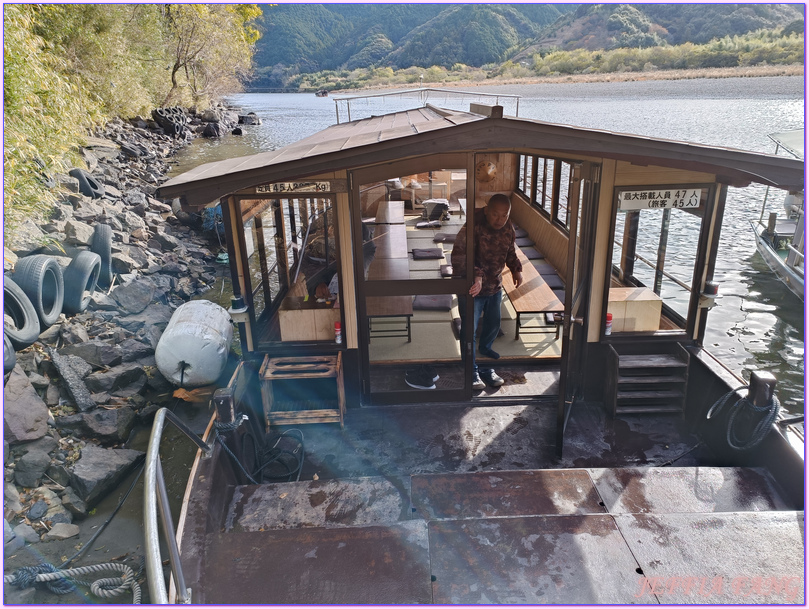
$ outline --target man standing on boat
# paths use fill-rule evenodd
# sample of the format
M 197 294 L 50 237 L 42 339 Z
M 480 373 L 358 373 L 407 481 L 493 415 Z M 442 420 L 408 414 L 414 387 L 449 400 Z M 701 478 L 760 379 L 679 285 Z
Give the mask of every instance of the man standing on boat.
M 522 267 L 515 250 L 515 230 L 509 219 L 511 207 L 509 198 L 502 194 L 494 194 L 485 207 L 474 211 L 474 282 L 468 293 L 474 298 L 474 320 L 472 331 L 475 337 L 482 317 L 482 323 L 479 345 L 480 354 L 493 359 L 498 359 L 500 355 L 491 348 L 499 333 L 501 322 L 502 274 L 505 265 L 510 269 L 516 288 L 522 283 Z M 451 261 L 454 277 L 466 277 L 466 254 L 467 250 L 466 227 L 465 223 L 457 235 L 451 255 Z M 477 391 L 484 389 L 486 385 L 499 388 L 505 381 L 490 367 L 478 369 L 473 348 L 472 352 L 473 378 L 472 388 Z M 465 317 L 465 303 L 461 302 L 459 308 L 462 319 L 461 339 L 463 340 L 468 326 Z

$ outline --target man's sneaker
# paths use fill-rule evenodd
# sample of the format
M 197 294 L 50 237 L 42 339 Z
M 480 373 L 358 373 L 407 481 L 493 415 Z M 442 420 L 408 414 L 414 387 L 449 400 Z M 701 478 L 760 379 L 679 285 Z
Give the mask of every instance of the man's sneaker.
M 486 385 L 480 376 L 478 372 L 473 372 L 473 378 L 472 387 L 474 391 L 480 391 L 485 389 Z
M 411 387 L 419 389 L 435 389 L 433 377 L 420 366 L 420 367 L 406 371 L 405 378 L 405 382 Z
M 431 378 L 433 382 L 438 381 L 440 377 L 436 371 L 434 367 L 428 364 L 425 364 L 420 367 L 424 370 L 425 376 Z
M 486 385 L 493 387 L 499 387 L 503 385 L 505 381 L 492 370 L 485 370 L 480 375 Z

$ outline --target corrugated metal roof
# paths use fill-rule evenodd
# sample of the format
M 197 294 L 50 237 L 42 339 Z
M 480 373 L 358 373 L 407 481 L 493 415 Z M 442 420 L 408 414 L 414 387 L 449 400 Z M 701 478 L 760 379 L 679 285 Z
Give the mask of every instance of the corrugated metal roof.
M 720 182 L 735 185 L 743 185 L 755 182 L 792 190 L 803 188 L 804 176 L 803 162 L 781 156 L 761 154 L 719 147 L 549 123 L 512 117 L 492 118 L 468 112 L 452 111 L 429 106 L 335 125 L 281 149 L 202 165 L 170 180 L 158 189 L 158 196 L 166 198 L 181 197 L 185 203 L 193 207 L 203 206 L 237 191 L 258 185 L 429 154 L 469 151 L 547 151 L 567 158 L 596 157 L 623 160 L 639 165 L 654 165 L 716 174 Z
M 486 118 L 480 115 L 463 112 L 445 113 L 431 107 L 424 107 L 380 116 L 376 116 L 331 126 L 324 130 L 278 150 L 203 164 L 168 181 L 160 188 L 167 188 L 198 181 L 279 164 L 289 161 L 342 151 L 384 141 L 388 141 L 434 130 L 452 127 L 456 125 Z

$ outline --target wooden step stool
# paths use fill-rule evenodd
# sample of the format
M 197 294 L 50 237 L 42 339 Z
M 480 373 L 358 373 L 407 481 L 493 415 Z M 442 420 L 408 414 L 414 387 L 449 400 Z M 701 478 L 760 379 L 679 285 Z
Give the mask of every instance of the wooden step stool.
M 263 405 L 268 425 L 289 425 L 319 423 L 339 423 L 342 429 L 344 425 L 345 397 L 342 371 L 341 352 L 334 356 L 307 356 L 270 358 L 267 354 L 259 372 Z M 306 409 L 300 410 L 279 410 L 274 396 L 273 383 L 282 380 L 300 380 L 303 384 L 308 379 L 330 379 L 334 379 L 336 386 L 337 408 Z

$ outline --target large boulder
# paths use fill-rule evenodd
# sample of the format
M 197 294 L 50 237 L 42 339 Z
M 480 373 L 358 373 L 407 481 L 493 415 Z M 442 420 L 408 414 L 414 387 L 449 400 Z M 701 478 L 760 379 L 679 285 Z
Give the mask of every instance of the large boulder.
M 107 371 L 98 371 L 86 377 L 85 381 L 86 385 L 90 391 L 95 393 L 106 392 L 113 393 L 130 385 L 141 381 L 145 384 L 146 374 L 142 366 L 135 363 L 128 363 L 114 367 Z
M 69 244 L 76 245 L 89 246 L 91 245 L 94 233 L 94 227 L 86 223 L 74 219 L 66 222 L 65 227 L 66 242 Z
M 106 409 L 97 409 L 91 412 L 65 416 L 56 418 L 56 425 L 58 429 L 86 438 L 95 439 L 105 445 L 118 444 L 127 440 L 135 423 L 135 414 L 131 408 L 124 406 L 119 408 L 110 410 Z
M 106 494 L 117 486 L 138 464 L 146 454 L 142 452 L 128 449 L 106 449 L 87 445 L 82 451 L 79 459 L 73 469 L 71 486 L 91 510 Z
M 4 245 L 8 247 L 19 256 L 25 256 L 42 247 L 45 240 L 45 233 L 40 229 L 39 225 L 30 219 L 27 219 L 6 236 L 8 240 Z
M 22 487 L 30 488 L 37 487 L 42 478 L 44 473 L 49 466 L 51 461 L 49 455 L 43 451 L 36 450 L 26 453 L 17 463 L 14 472 L 15 483 Z
M 83 412 L 95 408 L 96 404 L 81 377 L 76 371 L 72 365 L 69 356 L 60 355 L 55 349 L 49 347 L 48 352 L 52 361 L 63 381 L 63 385 L 79 410 Z
M 154 298 L 156 287 L 153 281 L 147 278 L 143 278 L 131 282 L 126 285 L 119 286 L 112 291 L 112 296 L 126 313 L 133 314 L 140 313 L 151 303 Z
M 17 365 L 12 371 L 4 388 L 4 437 L 11 444 L 34 440 L 41 438 L 46 435 L 49 412 L 47 406 L 39 396 L 21 367 Z
M 81 343 L 71 344 L 59 350 L 60 354 L 77 356 L 95 368 L 108 368 L 117 366 L 122 363 L 123 351 L 119 345 L 114 344 L 110 344 L 101 340 L 93 340 Z

